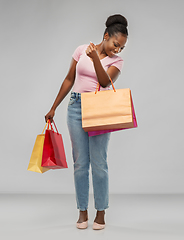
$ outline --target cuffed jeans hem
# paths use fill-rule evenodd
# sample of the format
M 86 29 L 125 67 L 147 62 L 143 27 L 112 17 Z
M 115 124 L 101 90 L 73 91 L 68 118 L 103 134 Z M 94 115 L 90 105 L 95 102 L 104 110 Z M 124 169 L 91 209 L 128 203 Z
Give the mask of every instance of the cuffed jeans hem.
M 77 207 L 77 209 L 81 210 L 79 211 L 85 211 L 89 209 L 87 208 L 83 208 Z
M 102 211 L 109 208 L 109 206 L 105 207 L 107 208 L 94 208 L 98 211 Z

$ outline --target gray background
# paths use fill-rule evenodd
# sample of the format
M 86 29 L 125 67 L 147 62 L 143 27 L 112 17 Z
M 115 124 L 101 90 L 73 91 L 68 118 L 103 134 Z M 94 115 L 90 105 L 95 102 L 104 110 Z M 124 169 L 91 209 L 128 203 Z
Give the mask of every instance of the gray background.
M 184 18 L 183 11 L 184 4 L 182 0 L 169 1 L 163 0 L 146 1 L 142 0 L 87 1 L 27 0 L 0 0 L 0 29 L 1 33 L 0 42 L 0 73 L 1 77 L 0 86 L 1 119 L 0 146 L 1 167 L 0 172 L 0 193 L 74 193 L 73 167 L 70 141 L 66 121 L 66 111 L 69 94 L 56 111 L 55 121 L 59 131 L 63 137 L 69 169 L 52 170 L 42 174 L 26 171 L 37 134 L 41 133 L 45 124 L 44 117 L 49 110 L 68 71 L 72 55 L 77 46 L 91 41 L 96 44 L 100 43 L 105 28 L 104 24 L 108 16 L 117 13 L 124 15 L 129 21 L 129 39 L 126 47 L 120 55 L 124 60 L 123 71 L 115 85 L 116 88 L 131 88 L 139 128 L 112 133 L 109 149 L 108 161 L 109 165 L 110 193 L 184 193 L 183 126 L 182 122 L 183 112 L 182 104 L 183 100 L 183 44 L 184 40 L 183 27 Z M 89 190 L 92 192 L 92 183 Z

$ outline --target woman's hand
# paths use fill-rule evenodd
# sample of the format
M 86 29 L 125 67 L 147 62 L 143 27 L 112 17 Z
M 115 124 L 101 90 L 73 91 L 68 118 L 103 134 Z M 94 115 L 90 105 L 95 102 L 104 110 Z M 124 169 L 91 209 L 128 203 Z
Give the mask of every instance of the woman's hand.
M 90 45 L 87 47 L 86 52 L 87 56 L 91 58 L 91 59 L 95 59 L 93 58 L 98 57 L 97 49 L 95 45 L 94 44 L 90 42 Z
M 49 118 L 51 123 L 52 123 L 54 115 L 55 115 L 55 112 L 52 108 L 47 114 L 45 117 L 45 119 L 46 123 Z

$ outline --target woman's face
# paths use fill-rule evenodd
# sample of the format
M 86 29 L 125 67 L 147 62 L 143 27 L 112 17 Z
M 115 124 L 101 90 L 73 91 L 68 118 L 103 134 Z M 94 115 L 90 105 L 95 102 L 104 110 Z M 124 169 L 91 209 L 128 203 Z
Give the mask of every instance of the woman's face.
M 106 53 L 109 57 L 113 57 L 116 54 L 122 51 L 125 46 L 126 40 L 127 42 L 127 36 L 123 35 L 120 33 L 118 33 L 110 37 L 108 33 L 107 32 L 104 36 L 104 49 Z

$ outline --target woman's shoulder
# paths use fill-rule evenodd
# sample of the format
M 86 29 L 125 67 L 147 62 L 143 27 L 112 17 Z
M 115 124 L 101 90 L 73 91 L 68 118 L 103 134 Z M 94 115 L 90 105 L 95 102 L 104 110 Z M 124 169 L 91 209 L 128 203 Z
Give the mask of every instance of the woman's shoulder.
M 106 65 L 110 67 L 110 66 L 114 66 L 117 67 L 121 72 L 123 64 L 123 60 L 120 56 L 116 55 L 112 56 L 114 57 L 109 57 L 105 58 L 104 63 L 104 65 Z
M 123 60 L 120 56 L 116 55 L 115 55 L 112 57 L 107 56 L 107 58 L 105 58 L 107 64 L 111 64 L 117 62 L 123 62 Z
M 84 45 L 79 45 L 75 50 L 72 56 L 76 61 L 79 61 L 81 55 L 85 53 L 85 51 L 87 48 L 88 44 L 82 44 Z
M 120 56 L 116 55 L 115 54 L 112 58 L 111 56 L 112 61 L 123 61 L 123 60 Z
M 81 44 L 83 45 L 79 45 L 76 49 L 77 50 L 82 51 L 86 50 L 89 44 Z

